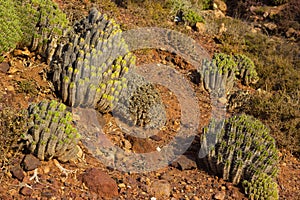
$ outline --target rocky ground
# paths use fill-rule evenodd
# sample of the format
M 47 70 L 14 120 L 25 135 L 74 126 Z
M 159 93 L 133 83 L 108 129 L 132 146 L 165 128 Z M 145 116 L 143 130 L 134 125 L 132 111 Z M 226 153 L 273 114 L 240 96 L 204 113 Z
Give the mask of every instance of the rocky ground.
M 136 173 L 122 172 L 109 168 L 97 159 L 81 144 L 83 150 L 81 158 L 73 162 L 67 163 L 60 163 L 56 160 L 40 161 L 33 156 L 22 153 L 14 154 L 12 151 L 8 158 L 11 163 L 0 171 L 0 199 L 109 199 L 168 199 L 177 200 L 217 199 L 221 200 L 230 199 L 246 199 L 240 188 L 206 172 L 196 158 L 199 145 L 199 137 L 202 127 L 208 124 L 212 108 L 210 104 L 209 94 L 203 88 L 197 84 L 197 80 L 191 78 L 192 70 L 191 66 L 182 60 L 178 56 L 156 50 L 150 50 L 146 52 L 137 52 L 137 65 L 156 62 L 174 66 L 174 68 L 189 79 L 198 99 L 201 115 L 200 119 L 199 134 L 187 152 L 169 166 L 152 172 Z M 26 108 L 32 102 L 37 102 L 43 99 L 58 99 L 47 79 L 46 74 L 48 66 L 42 62 L 39 56 L 27 50 L 14 50 L 0 66 L 0 82 L 1 106 L 8 105 L 17 108 Z M 174 136 L 178 130 L 178 122 L 180 107 L 173 93 L 162 87 L 158 87 L 166 106 L 168 118 L 166 128 L 158 133 L 156 137 L 146 139 L 127 138 L 124 133 L 117 130 L 115 134 L 115 119 L 109 114 L 102 116 L 100 123 L 104 125 L 104 129 L 108 137 L 117 145 L 125 150 L 143 153 L 154 150 L 159 146 L 167 144 Z M 284 149 L 280 149 L 280 161 L 279 165 L 280 171 L 278 180 L 280 199 L 300 199 L 300 160 Z M 62 1 L 55 1 L 68 13 L 72 13 L 75 19 L 86 14 L 91 5 L 89 1 L 74 0 L 70 1 Z M 117 20 L 126 27 L 134 27 L 138 24 L 147 24 L 143 19 L 138 19 L 126 9 L 120 8 Z M 213 38 L 195 31 L 186 31 L 211 53 L 215 51 L 216 47 Z M 170 21 L 169 26 L 177 26 Z

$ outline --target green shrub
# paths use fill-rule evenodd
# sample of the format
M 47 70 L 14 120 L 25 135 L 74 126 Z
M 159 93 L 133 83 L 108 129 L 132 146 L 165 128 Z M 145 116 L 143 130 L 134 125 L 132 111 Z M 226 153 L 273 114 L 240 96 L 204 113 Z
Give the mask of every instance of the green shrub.
M 54 100 L 50 101 L 51 102 L 42 101 L 38 104 L 31 104 L 28 108 L 28 114 L 29 118 L 28 123 L 28 132 L 25 134 L 23 139 L 26 140 L 26 144 L 29 151 L 35 154 L 39 159 L 44 160 L 48 160 L 54 158 L 56 158 L 61 161 L 64 162 L 77 158 L 77 154 L 79 150 L 79 146 L 77 145 L 81 136 L 76 129 L 72 124 L 72 114 L 66 110 L 66 106 Z
M 68 27 L 68 21 L 65 15 L 52 0 L 36 0 L 32 1 L 28 0 L 22 1 L 21 0 L 13 1 L 1 1 L 0 8 L 0 14 L 1 18 L 0 22 L 1 32 L 6 34 L 0 36 L 0 49 L 0 54 L 16 47 L 16 45 L 25 46 L 30 47 L 31 50 L 40 54 L 49 60 L 54 52 L 57 42 L 64 32 Z
M 277 200 L 279 199 L 278 192 L 278 186 L 276 182 L 274 180 L 264 173 L 260 173 L 257 175 L 253 176 L 253 177 L 250 182 L 246 180 L 242 182 L 242 185 L 245 193 L 249 198 L 251 200 L 259 200 L 263 199 L 272 200 Z
M 201 148 L 199 152 L 199 156 L 204 163 L 207 169 L 215 175 L 219 176 L 226 180 L 233 182 L 234 184 L 238 184 L 245 180 L 250 181 L 255 174 L 260 173 L 266 173 L 272 178 L 276 176 L 278 169 L 277 165 L 278 161 L 278 151 L 275 145 L 275 140 L 270 136 L 268 128 L 263 125 L 260 121 L 248 115 L 243 114 L 241 115 L 232 117 L 224 121 L 211 121 L 208 127 L 205 127 L 201 136 Z
M 22 33 L 21 21 L 18 15 L 19 14 L 15 8 L 16 6 L 16 2 L 12 0 L 1 0 L 0 3 L 0 33 L 1 31 L 0 38 L 0 55 L 11 50 L 15 48 L 17 44 L 21 41 Z

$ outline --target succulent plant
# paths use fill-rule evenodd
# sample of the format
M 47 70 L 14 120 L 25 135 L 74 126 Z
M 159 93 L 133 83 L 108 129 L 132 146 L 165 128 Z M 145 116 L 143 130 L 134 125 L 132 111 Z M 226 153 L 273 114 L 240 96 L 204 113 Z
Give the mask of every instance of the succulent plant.
M 29 151 L 35 154 L 39 159 L 44 160 L 48 160 L 52 158 L 56 158 L 61 161 L 65 162 L 76 158 L 79 148 L 77 144 L 80 138 L 81 137 L 76 128 L 73 127 L 72 122 L 72 114 L 66 110 L 67 106 L 54 100 L 50 101 L 42 101 L 37 104 L 31 104 L 28 109 L 29 118 L 28 125 L 28 131 L 24 138 L 27 142 L 27 146 Z
M 245 85 L 254 84 L 259 80 L 259 78 L 255 69 L 255 67 L 254 63 L 251 59 L 246 56 L 242 54 L 236 54 L 238 55 L 234 55 L 233 58 L 237 64 L 237 70 L 238 68 L 237 77 L 243 81 L 241 82 Z
M 277 184 L 271 177 L 264 173 L 260 173 L 252 177 L 251 181 L 244 180 L 242 183 L 243 188 L 245 193 L 248 197 L 251 200 L 259 200 L 263 199 L 268 200 L 277 200 L 279 199 L 278 192 L 278 186 Z
M 107 112 L 111 110 L 115 101 L 117 101 L 126 80 L 123 76 L 135 63 L 135 58 L 132 53 L 128 53 L 127 46 L 121 36 L 121 28 L 111 19 L 109 20 L 106 15 L 100 14 L 97 9 L 93 8 L 87 17 L 74 25 L 74 31 L 69 36 L 69 42 L 60 44 L 56 51 L 51 64 L 53 68 L 53 82 L 55 87 L 60 94 L 63 100 L 67 105 L 77 107 L 77 106 L 94 108 L 97 107 L 100 112 Z
M 21 0 L 13 1 L 9 0 L 7 1 L 1 1 L 0 8 L 0 14 L 1 18 L 0 22 L 1 31 L 5 37 L 0 36 L 1 46 L 0 53 L 4 53 L 1 51 L 7 51 L 16 47 L 16 45 L 25 46 L 30 48 L 30 50 L 35 51 L 45 57 L 49 62 L 55 50 L 58 41 L 68 29 L 68 21 L 65 15 L 52 0 L 37 0 L 33 1 L 27 0 Z
M 134 72 L 130 71 L 126 76 L 127 82 L 127 88 L 123 92 L 119 102 L 115 110 L 115 115 L 131 125 L 135 125 L 143 127 L 148 128 L 160 127 L 164 125 L 166 121 L 166 115 L 165 108 L 158 92 L 152 84 L 147 82 L 143 77 Z
M 0 0 L 0 33 L 1 31 L 0 38 L 0 55 L 1 55 L 5 52 L 7 52 L 15 48 L 18 42 L 20 42 L 22 34 L 21 25 L 17 11 L 14 9 L 16 5 L 15 6 L 16 2 L 12 0 Z
M 203 71 L 202 75 L 203 79 L 203 83 L 206 90 L 211 93 L 211 95 L 218 97 L 225 97 L 232 89 L 234 84 L 236 69 L 237 71 L 237 66 L 233 59 L 230 56 L 223 53 L 217 53 L 213 55 L 212 61 L 204 60 L 203 65 Z
M 201 138 L 201 148 L 199 152 L 199 156 L 206 166 L 209 171 L 216 175 L 220 176 L 225 180 L 231 181 L 235 184 L 239 184 L 243 180 L 250 180 L 256 173 L 265 173 L 272 178 L 276 176 L 278 169 L 277 165 L 278 159 L 278 152 L 275 145 L 275 141 L 269 134 L 269 129 L 263 125 L 260 121 L 251 116 L 243 114 L 241 115 L 232 117 L 226 120 L 216 121 L 211 121 L 210 125 L 204 128 Z

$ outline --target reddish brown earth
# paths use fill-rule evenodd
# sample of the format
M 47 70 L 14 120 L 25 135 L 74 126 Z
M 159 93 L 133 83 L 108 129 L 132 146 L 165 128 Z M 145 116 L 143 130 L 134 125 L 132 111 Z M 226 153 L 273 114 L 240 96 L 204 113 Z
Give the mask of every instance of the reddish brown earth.
M 198 137 L 201 133 L 201 127 L 206 126 L 210 118 L 211 108 L 209 94 L 198 85 L 190 82 L 198 98 L 201 115 L 200 119 L 199 134 L 187 152 L 188 158 L 182 158 L 177 162 L 158 170 L 139 174 L 122 172 L 108 168 L 97 159 L 92 156 L 82 144 L 83 154 L 81 159 L 73 162 L 60 164 L 55 160 L 43 161 L 37 170 L 21 171 L 25 175 L 22 180 L 12 177 L 11 168 L 20 164 L 25 154 L 19 154 L 12 158 L 10 169 L 1 169 L 0 178 L 0 199 L 101 199 L 150 199 L 154 196 L 158 199 L 186 200 L 209 199 L 247 199 L 239 188 L 217 177 L 208 174 L 199 164 L 194 161 L 199 147 Z M 26 108 L 30 102 L 37 102 L 43 99 L 59 99 L 52 90 L 51 84 L 46 77 L 47 65 L 41 61 L 39 57 L 30 52 L 24 50 L 20 50 L 11 53 L 0 66 L 0 86 L 1 105 L 5 104 L 17 108 Z M 180 107 L 174 95 L 165 88 L 158 86 L 167 110 L 168 119 L 166 129 L 158 133 L 156 139 L 144 141 L 140 139 L 126 140 L 131 143 L 126 145 L 124 133 L 110 134 L 112 128 L 115 124 L 113 117 L 109 114 L 104 115 L 101 123 L 105 124 L 104 129 L 111 140 L 117 145 L 126 150 L 138 152 L 145 152 L 145 145 L 150 149 L 154 149 L 158 146 L 167 144 L 174 136 L 178 130 L 178 123 Z M 280 171 L 278 180 L 280 199 L 295 200 L 300 198 L 300 160 L 281 148 L 279 167 Z M 173 65 L 175 69 L 189 78 L 192 67 L 176 56 L 156 50 L 150 50 L 145 53 L 137 52 L 137 64 L 156 62 Z M 66 12 L 73 13 L 75 18 L 85 15 L 90 7 L 89 1 L 57 1 Z M 101 188 L 83 183 L 83 178 L 90 169 L 100 170 L 108 175 L 111 179 L 102 174 L 94 175 L 112 183 Z M 117 17 L 118 22 L 132 28 L 138 24 L 147 24 L 143 19 L 134 19 L 129 10 L 119 8 L 120 12 Z M 191 36 L 199 41 L 210 53 L 215 51 L 216 47 L 209 36 L 203 36 L 195 32 L 190 32 Z M 20 86 L 21 82 L 31 82 L 31 89 L 24 91 Z M 101 197 L 100 193 L 107 194 L 107 198 Z M 31 178 L 36 172 L 38 179 Z M 173 57 L 172 61 L 168 61 L 167 56 Z M 115 197 L 115 190 L 119 191 Z

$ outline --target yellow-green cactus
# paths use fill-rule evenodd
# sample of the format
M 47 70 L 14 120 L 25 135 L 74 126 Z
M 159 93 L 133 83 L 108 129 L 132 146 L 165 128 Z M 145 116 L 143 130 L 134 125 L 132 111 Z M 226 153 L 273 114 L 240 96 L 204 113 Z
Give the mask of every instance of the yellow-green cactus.
M 107 15 L 102 15 L 97 9 L 93 8 L 89 13 L 89 15 L 74 25 L 73 30 L 69 36 L 69 42 L 65 44 L 60 44 L 57 49 L 52 61 L 51 65 L 53 69 L 53 82 L 62 99 L 67 105 L 77 107 L 77 106 L 84 107 L 96 108 L 101 112 L 109 112 L 113 107 L 120 94 L 125 81 L 121 78 L 127 73 L 128 69 L 135 65 L 135 58 L 132 54 L 128 52 L 127 46 L 121 36 L 121 30 L 118 24 L 115 23 L 113 19 L 108 19 Z
M 254 84 L 259 80 L 259 78 L 256 71 L 254 63 L 251 59 L 246 56 L 242 54 L 236 54 L 238 55 L 234 55 L 233 58 L 235 61 L 237 65 L 237 77 L 243 81 L 241 82 L 245 85 Z
M 249 181 L 245 180 L 242 182 L 242 186 L 246 195 L 247 195 L 250 200 L 263 200 L 261 199 L 268 200 L 277 200 L 279 199 L 278 190 L 278 186 L 277 184 L 271 177 L 264 173 L 260 173 L 258 174 L 253 176 L 253 178 Z
M 206 90 L 211 93 L 212 96 L 223 97 L 230 93 L 234 85 L 235 75 L 237 68 L 237 66 L 235 62 L 230 55 L 229 55 L 222 53 L 215 53 L 211 61 L 205 60 L 204 59 L 203 66 L 203 72 L 201 73 L 203 78 L 203 83 Z
M 81 136 L 76 129 L 72 124 L 72 114 L 66 110 L 66 106 L 65 105 L 54 100 L 50 101 L 42 101 L 38 104 L 31 104 L 28 109 L 28 113 L 29 117 L 28 126 L 29 129 L 24 138 L 26 140 L 28 150 L 36 155 L 39 159 L 44 160 L 48 160 L 52 158 L 56 158 L 61 161 L 64 162 L 77 158 L 77 154 L 79 150 L 79 146 L 77 145 Z
M 208 127 L 204 128 L 201 138 L 201 147 L 199 155 L 206 166 L 208 170 L 226 180 L 233 182 L 234 184 L 238 184 L 243 180 L 251 180 L 254 175 L 261 172 L 265 173 L 273 178 L 277 175 L 278 151 L 275 145 L 275 140 L 270 136 L 268 128 L 264 126 L 261 122 L 253 117 L 243 114 L 239 116 L 235 116 L 224 121 L 212 121 Z

